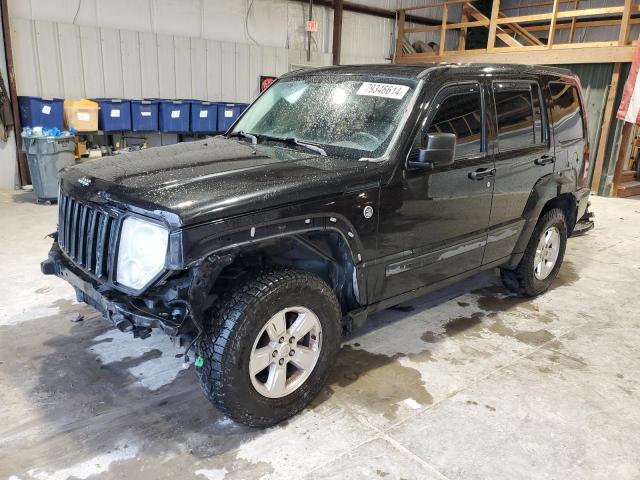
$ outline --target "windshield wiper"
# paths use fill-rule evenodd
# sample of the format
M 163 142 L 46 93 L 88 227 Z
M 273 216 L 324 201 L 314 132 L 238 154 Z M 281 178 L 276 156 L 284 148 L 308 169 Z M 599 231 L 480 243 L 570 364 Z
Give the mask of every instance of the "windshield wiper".
M 250 133 L 245 132 L 241 131 L 236 131 L 238 132 L 233 132 L 227 136 L 230 138 L 238 137 L 247 138 L 251 140 L 252 145 L 256 145 L 258 143 L 258 139 L 257 136 Z
M 287 144 L 300 146 L 317 153 L 323 156 L 328 156 L 325 150 L 315 145 L 302 142 L 293 137 L 284 138 L 266 135 L 262 134 L 257 134 L 261 139 L 265 139 L 270 141 L 281 142 Z

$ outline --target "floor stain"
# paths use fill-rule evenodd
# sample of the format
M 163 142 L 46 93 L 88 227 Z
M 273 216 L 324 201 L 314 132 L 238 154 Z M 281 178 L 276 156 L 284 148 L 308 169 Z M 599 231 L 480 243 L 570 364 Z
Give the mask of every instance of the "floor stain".
M 432 331 L 425 331 L 421 336 L 421 340 L 427 343 L 435 343 L 441 340 L 441 336 L 440 336 L 436 334 Z
M 446 335 L 449 336 L 455 336 L 464 333 L 473 328 L 481 324 L 482 324 L 482 319 L 486 314 L 482 312 L 474 312 L 471 316 L 463 317 L 459 317 L 454 319 L 449 322 L 444 326 Z
M 515 338 L 524 343 L 534 346 L 540 346 L 550 341 L 554 338 L 554 335 L 544 329 L 534 331 L 521 331 L 514 334 Z
M 332 388 L 344 389 L 342 393 L 349 395 L 351 401 L 381 414 L 386 418 L 395 419 L 400 402 L 407 398 L 411 398 L 423 406 L 433 403 L 433 397 L 426 389 L 419 372 L 415 369 L 401 365 L 398 360 L 405 355 L 397 354 L 390 356 L 374 353 L 344 345 L 339 354 L 329 382 Z
M 565 259 L 562 264 L 557 276 L 554 280 L 551 286 L 551 290 L 552 289 L 559 286 L 569 286 L 575 284 L 580 278 L 578 271 L 574 263 Z
M 12 366 L 0 370 L 0 383 L 13 398 L 29 398 L 30 406 L 24 425 L 5 454 L 10 456 L 17 476 L 32 468 L 41 466 L 33 463 L 34 458 L 50 458 L 50 451 L 62 452 L 47 467 L 72 465 L 101 454 L 124 437 L 144 439 L 144 455 L 162 455 L 179 450 L 190 450 L 197 458 L 207 458 L 225 453 L 261 435 L 264 431 L 248 428 L 233 422 L 225 423 L 223 414 L 211 405 L 202 394 L 193 369 L 181 371 L 175 380 L 153 392 L 139 385 L 128 369 L 160 356 L 163 352 L 153 349 L 143 352 L 145 341 L 140 341 L 141 355 L 134 358 L 127 358 L 104 365 L 90 350 L 96 337 L 112 329 L 111 323 L 97 317 L 79 324 L 68 324 L 65 313 L 31 321 L 21 325 L 21 335 L 14 335 L 8 348 L 0 347 L 0 360 Z M 41 425 L 47 425 L 48 436 L 39 435 Z M 35 344 L 43 346 L 35 350 L 29 348 Z M 37 421 L 27 417 L 37 414 Z

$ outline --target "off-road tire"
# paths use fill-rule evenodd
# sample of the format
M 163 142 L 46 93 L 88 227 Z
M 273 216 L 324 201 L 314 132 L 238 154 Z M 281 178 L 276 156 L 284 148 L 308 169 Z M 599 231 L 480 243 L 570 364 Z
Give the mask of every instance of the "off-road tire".
M 320 391 L 328 379 L 340 346 L 341 324 L 341 310 L 336 297 L 330 286 L 314 274 L 287 269 L 280 269 L 274 271 L 259 273 L 234 289 L 233 294 L 211 311 L 217 318 L 210 322 L 198 346 L 199 354 L 204 360 L 204 364 L 196 369 L 203 392 L 211 403 L 232 419 L 249 426 L 266 427 L 274 425 L 300 412 Z M 301 386 L 287 396 L 276 398 L 268 398 L 260 394 L 253 385 L 249 373 L 249 359 L 255 339 L 266 322 L 277 312 L 294 304 L 311 309 L 317 316 L 322 326 L 322 344 L 319 358 L 310 376 Z
M 566 248 L 567 238 L 567 231 L 566 218 L 562 210 L 556 208 L 548 211 L 539 219 L 533 232 L 523 256 L 520 262 L 516 268 L 512 270 L 500 268 L 502 283 L 510 290 L 522 296 L 532 297 L 540 294 L 546 291 L 556 277 L 561 266 Z M 536 277 L 534 271 L 534 260 L 538 243 L 543 232 L 553 226 L 557 227 L 560 237 L 560 250 L 555 264 L 549 275 L 545 278 L 541 280 Z

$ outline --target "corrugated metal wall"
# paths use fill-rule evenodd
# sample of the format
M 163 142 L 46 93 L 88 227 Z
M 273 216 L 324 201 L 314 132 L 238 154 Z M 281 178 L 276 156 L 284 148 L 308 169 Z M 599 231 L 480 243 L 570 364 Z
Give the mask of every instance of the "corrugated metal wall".
M 304 25 L 308 15 L 308 4 L 282 0 L 35 0 L 9 0 L 17 86 L 20 95 L 73 98 L 94 97 L 148 97 L 189 98 L 249 102 L 258 94 L 258 75 L 280 75 L 296 65 L 306 64 L 306 37 Z M 343 19 L 342 63 L 387 63 L 393 53 L 395 20 L 345 11 Z M 320 30 L 313 36 L 311 65 L 330 65 L 331 56 L 333 11 L 329 8 L 314 7 L 314 15 Z M 391 9 L 436 2 L 440 0 L 358 0 L 364 4 Z M 439 41 L 439 34 L 411 34 L 412 42 L 418 39 Z M 441 7 L 415 13 L 437 18 L 441 17 Z M 450 32 L 447 45 L 455 47 L 456 33 Z

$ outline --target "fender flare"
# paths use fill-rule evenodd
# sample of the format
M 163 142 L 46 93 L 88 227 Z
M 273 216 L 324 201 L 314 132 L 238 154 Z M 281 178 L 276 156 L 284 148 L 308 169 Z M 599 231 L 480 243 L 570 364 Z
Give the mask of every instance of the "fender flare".
M 291 237 L 312 232 L 334 232 L 338 233 L 346 245 L 350 254 L 353 267 L 353 283 L 356 299 L 361 305 L 366 294 L 366 277 L 363 266 L 362 243 L 356 230 L 349 220 L 342 215 L 334 213 L 320 213 L 311 215 L 291 217 L 269 222 L 255 223 L 246 220 L 243 226 L 204 236 L 183 253 L 184 262 L 182 267 L 189 269 L 208 257 L 229 254 L 246 246 L 259 244 L 274 239 Z
M 522 216 L 525 222 L 519 237 L 513 251 L 512 257 L 506 268 L 515 268 L 519 263 L 522 257 L 537 223 L 544 208 L 549 202 L 561 195 L 569 193 L 573 195 L 577 186 L 575 171 L 571 170 L 551 173 L 539 179 L 532 189 L 524 209 Z

